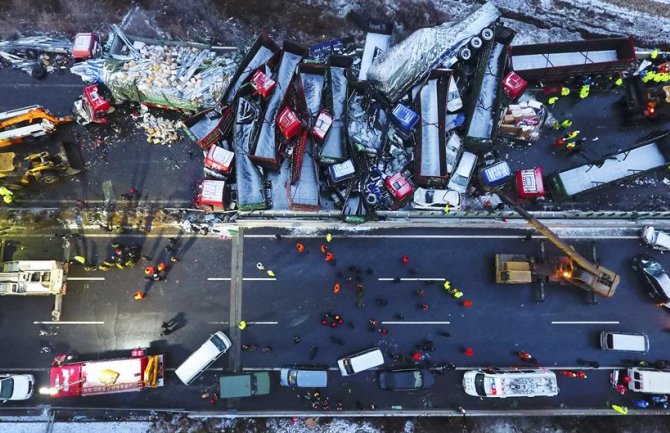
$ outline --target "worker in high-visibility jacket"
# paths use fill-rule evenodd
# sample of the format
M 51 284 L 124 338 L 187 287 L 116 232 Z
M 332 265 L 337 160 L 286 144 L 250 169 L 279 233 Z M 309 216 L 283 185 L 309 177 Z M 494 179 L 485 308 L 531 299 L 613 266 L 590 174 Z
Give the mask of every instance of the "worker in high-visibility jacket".
M 2 196 L 2 199 L 5 204 L 9 204 L 13 203 L 14 199 L 14 197 L 13 199 L 14 193 L 4 186 L 0 186 L 0 196 Z
M 581 86 L 579 94 L 580 99 L 584 99 L 588 97 L 590 92 L 590 86 L 589 84 L 585 84 Z
M 660 53 L 658 49 L 657 48 L 651 51 L 653 52 L 650 53 L 650 57 L 653 61 L 654 60 L 658 59 Z
M 570 93 L 570 89 L 567 87 L 562 87 L 561 90 L 561 96 L 568 96 Z

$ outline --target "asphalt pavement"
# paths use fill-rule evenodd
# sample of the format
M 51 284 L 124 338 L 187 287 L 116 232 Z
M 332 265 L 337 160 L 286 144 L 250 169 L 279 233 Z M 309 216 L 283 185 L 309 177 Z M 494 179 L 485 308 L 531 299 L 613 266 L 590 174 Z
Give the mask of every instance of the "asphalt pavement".
M 441 410 L 462 407 L 467 410 L 606 409 L 606 402 L 630 405 L 633 395 L 619 396 L 607 383 L 611 369 L 639 356 L 601 351 L 596 338 L 601 330 L 646 332 L 652 345 L 644 360 L 670 359 L 667 349 L 669 313 L 655 306 L 629 267 L 632 254 L 647 251 L 635 237 L 604 233 L 596 239 L 567 239 L 588 257 L 595 241 L 600 262 L 621 274 L 621 283 L 614 297 L 590 306 L 584 291 L 568 287 L 547 286 L 545 303 L 536 303 L 534 286 L 494 284 L 494 253 L 539 254 L 540 238 L 524 242 L 525 230 L 445 229 L 401 229 L 334 234 L 331 243 L 325 242 L 324 233 L 305 235 L 286 233 L 278 241 L 272 229 L 244 229 L 241 293 L 232 293 L 232 241 L 226 238 L 186 236 L 178 238 L 178 262 L 170 265 L 165 282 L 146 283 L 143 278 L 144 261 L 132 269 L 85 272 L 81 266 L 72 266 L 60 324 L 50 323 L 51 297 L 3 297 L 0 301 L 1 352 L 0 371 L 35 373 L 39 387 L 45 385 L 51 360 L 56 354 L 69 352 L 82 360 L 128 356 L 134 347 L 146 347 L 153 353 L 166 353 L 168 373 L 165 387 L 136 393 L 52 400 L 39 395 L 28 404 L 92 408 L 155 408 L 223 411 L 310 411 L 307 391 L 279 387 L 277 369 L 292 365 L 329 367 L 329 387 L 320 393 L 331 398 L 330 411 L 340 401 L 345 410 Z M 461 385 L 463 369 L 492 366 L 524 366 L 515 352 L 528 350 L 545 368 L 576 369 L 578 359 L 597 360 L 602 368 L 585 370 L 589 378 L 580 380 L 559 375 L 560 396 L 552 398 L 510 399 L 480 399 L 466 396 Z M 379 391 L 374 370 L 343 379 L 335 368 L 338 358 L 376 345 L 384 350 L 387 368 L 454 362 L 458 370 L 437 374 L 433 389 L 408 393 Z M 237 323 L 230 323 L 231 301 L 240 302 L 240 317 L 249 324 L 234 341 L 235 347 L 191 386 L 181 385 L 173 370 L 215 330 L 235 331 Z M 223 401 L 214 406 L 199 395 L 233 364 L 247 370 L 272 370 L 272 392 L 269 396 Z M 110 255 L 113 238 L 125 244 L 138 243 L 154 263 L 166 259 L 167 235 L 113 237 L 110 233 L 71 238 L 70 255 L 82 254 L 90 261 L 99 261 Z M 36 235 L 14 238 L 5 253 L 16 258 L 58 258 L 63 256 L 63 239 Z M 436 349 L 417 364 L 408 358 L 422 340 L 433 340 Z M 320 325 L 324 312 L 342 315 L 343 324 L 335 328 Z M 175 317 L 181 325 L 172 335 L 161 336 L 160 323 Z M 445 278 L 466 294 L 458 300 L 444 293 L 441 287 Z M 335 255 L 335 263 L 326 262 L 320 248 L 323 244 Z M 369 319 L 388 329 L 387 335 L 368 329 Z M 146 290 L 146 298 L 137 302 L 132 298 L 136 290 Z M 669 269 L 668 256 L 653 254 Z M 239 351 L 242 344 L 257 346 L 254 351 Z M 6 404 L 8 408 L 26 407 L 22 402 Z M 295 243 L 302 242 L 306 251 L 298 253 Z M 339 294 L 332 291 L 335 282 L 342 284 Z M 356 285 L 361 284 L 365 294 L 359 298 Z M 464 349 L 473 348 L 474 356 L 465 356 Z M 548 256 L 558 251 L 547 245 Z M 418 305 L 428 304 L 427 312 Z

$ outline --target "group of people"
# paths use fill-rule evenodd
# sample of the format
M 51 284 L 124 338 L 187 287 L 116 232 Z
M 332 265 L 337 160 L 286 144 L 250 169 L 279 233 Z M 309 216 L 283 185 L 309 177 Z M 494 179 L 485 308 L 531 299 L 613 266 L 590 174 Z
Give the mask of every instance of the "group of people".
M 108 271 L 114 269 L 118 269 L 122 270 L 128 268 L 133 268 L 139 261 L 141 252 L 141 248 L 138 244 L 126 245 L 116 241 L 112 241 L 110 245 L 113 252 L 106 259 L 99 263 L 94 263 L 87 261 L 85 257 L 78 255 L 74 256 L 70 262 L 72 264 L 79 264 L 84 266 L 84 270 L 89 271 Z

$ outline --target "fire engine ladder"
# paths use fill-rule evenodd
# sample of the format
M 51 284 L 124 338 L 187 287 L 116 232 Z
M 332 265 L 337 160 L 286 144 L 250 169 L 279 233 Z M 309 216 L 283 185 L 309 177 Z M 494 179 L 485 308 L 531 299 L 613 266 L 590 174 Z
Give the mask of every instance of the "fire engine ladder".
M 149 386 L 152 388 L 156 388 L 157 386 L 159 371 L 159 356 L 155 355 L 156 356 L 150 356 L 146 367 L 145 367 L 143 379 L 144 379 L 144 384 Z
M 117 392 L 121 390 L 142 388 L 142 381 L 136 382 L 124 383 L 109 385 L 102 385 L 87 387 L 82 389 L 82 394 L 102 394 L 110 392 Z

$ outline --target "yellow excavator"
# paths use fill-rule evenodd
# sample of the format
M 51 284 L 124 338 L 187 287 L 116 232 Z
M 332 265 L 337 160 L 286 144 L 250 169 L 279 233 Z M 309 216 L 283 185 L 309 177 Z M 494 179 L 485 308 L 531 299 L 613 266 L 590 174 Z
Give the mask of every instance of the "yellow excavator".
M 526 220 L 529 224 L 563 252 L 565 256 L 544 259 L 544 247 L 542 243 L 542 256 L 539 260 L 533 257 L 510 254 L 497 254 L 495 259 L 496 273 L 496 282 L 504 284 L 526 284 L 534 282 L 540 282 L 540 290 L 537 301 L 544 301 L 544 282 L 552 282 L 562 284 L 567 283 L 588 291 L 591 295 L 591 302 L 596 303 L 595 294 L 608 298 L 613 296 L 620 281 L 620 275 L 596 262 L 594 247 L 594 261 L 589 260 L 572 247 L 561 240 L 555 233 L 508 197 L 502 193 L 498 193 L 501 198 Z
M 55 116 L 43 107 L 37 105 L 33 105 L 23 108 L 0 112 L 0 147 L 3 147 L 19 143 L 27 138 L 34 137 L 38 137 L 52 134 L 60 124 L 72 122 L 74 118 L 70 116 L 59 117 Z
M 42 185 L 50 185 L 58 182 L 61 177 L 74 175 L 83 171 L 83 164 L 74 143 L 63 142 L 58 152 L 53 155 L 46 151 L 31 154 L 17 160 L 17 155 L 13 152 L 0 152 L 0 185 L 4 186 L 11 190 L 17 190 L 25 186 L 36 183 Z

